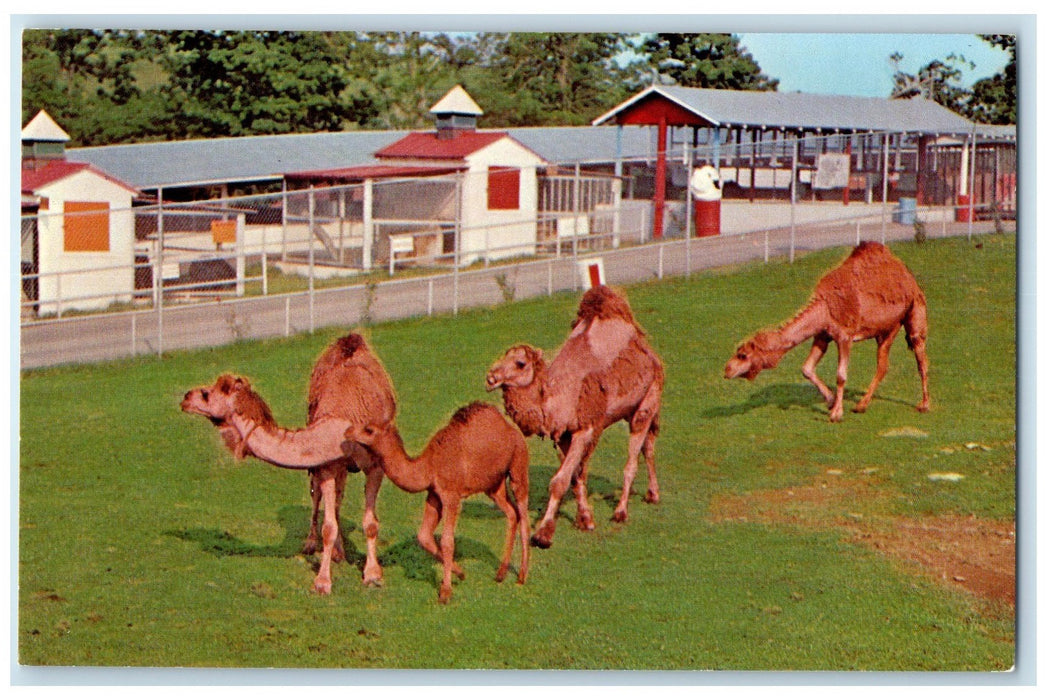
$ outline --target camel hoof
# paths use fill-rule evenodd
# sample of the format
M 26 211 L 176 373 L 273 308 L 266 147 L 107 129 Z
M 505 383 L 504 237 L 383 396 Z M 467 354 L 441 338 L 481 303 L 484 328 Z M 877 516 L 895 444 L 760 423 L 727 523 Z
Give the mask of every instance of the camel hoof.
M 660 501 L 660 496 L 657 492 L 648 491 L 646 495 L 643 500 L 649 504 L 658 504 Z
M 929 412 L 929 405 L 927 404 L 921 404 L 916 407 L 917 412 L 925 413 Z
M 316 579 L 314 582 L 314 588 L 315 592 L 321 595 L 329 595 L 332 591 L 332 582 L 329 580 L 324 580 Z
M 548 549 L 551 545 L 551 539 L 542 536 L 537 533 L 531 537 L 531 545 L 543 549 Z
M 508 567 L 504 566 L 500 568 L 496 574 L 495 580 L 498 584 L 504 581 L 508 571 Z
M 367 587 L 374 587 L 379 588 L 383 586 L 383 572 L 380 567 L 376 570 L 365 570 L 363 577 L 363 585 Z
M 613 522 L 623 523 L 627 521 L 628 517 L 628 513 L 625 511 L 618 511 L 616 510 L 612 517 Z
M 302 554 L 307 555 L 312 555 L 316 553 L 319 548 L 318 541 L 313 539 L 308 539 L 303 543 L 302 550 Z
M 579 513 L 576 519 L 575 524 L 577 529 L 585 531 L 591 531 L 595 529 L 595 523 L 591 513 L 585 512 L 587 513 Z
M 860 404 L 855 406 L 852 410 L 854 413 L 858 414 L 862 414 L 866 412 L 867 406 L 861 405 Z
M 442 586 L 439 593 L 438 600 L 440 604 L 446 604 L 450 601 L 452 593 L 451 588 Z

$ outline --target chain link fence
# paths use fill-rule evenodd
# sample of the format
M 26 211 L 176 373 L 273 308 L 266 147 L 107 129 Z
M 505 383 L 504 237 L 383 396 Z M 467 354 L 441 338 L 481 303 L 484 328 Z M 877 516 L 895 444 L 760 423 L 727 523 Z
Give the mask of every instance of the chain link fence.
M 435 176 L 333 184 L 312 182 L 302 189 L 200 202 L 163 202 L 126 212 L 106 211 L 110 251 L 46 251 L 45 235 L 61 216 L 68 250 L 70 229 L 90 232 L 101 225 L 99 210 L 23 217 L 23 251 L 21 348 L 23 368 L 108 359 L 313 331 L 329 325 L 352 326 L 412 316 L 443 314 L 585 287 L 590 264 L 598 264 L 605 282 L 625 284 L 751 260 L 794 259 L 797 252 L 873 240 L 889 241 L 988 233 L 1003 230 L 1003 220 L 1013 215 L 1016 182 L 1008 180 L 1013 164 L 987 152 L 967 183 L 969 195 L 935 205 L 916 205 L 901 177 L 890 179 L 891 165 L 905 170 L 906 151 L 847 153 L 850 162 L 870 165 L 863 176 L 848 175 L 844 190 L 816 187 L 823 154 L 847 152 L 839 136 L 721 150 L 715 153 L 727 197 L 717 204 L 717 236 L 695 237 L 701 214 L 687 197 L 687 183 L 695 165 L 715 158 L 709 149 L 686 147 L 672 155 L 662 236 L 654 236 L 655 206 L 650 198 L 650 168 L 642 163 L 621 173 L 582 163 L 555 168 L 519 187 L 519 200 L 504 208 L 492 193 L 499 185 L 487 174 L 447 173 Z M 68 252 L 59 270 L 41 272 L 41 262 Z M 134 231 L 117 245 L 116 226 L 129 224 Z M 132 264 L 110 264 L 116 254 L 133 259 Z M 889 173 L 869 189 L 873 171 Z M 936 172 L 939 179 L 952 177 L 952 165 Z M 82 246 L 103 246 L 98 236 Z

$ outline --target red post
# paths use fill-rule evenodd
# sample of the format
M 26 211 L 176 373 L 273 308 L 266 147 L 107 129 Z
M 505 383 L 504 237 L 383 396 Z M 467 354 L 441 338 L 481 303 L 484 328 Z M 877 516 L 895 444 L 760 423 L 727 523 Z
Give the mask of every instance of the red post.
M 666 188 L 665 184 L 666 172 L 667 126 L 665 117 L 663 114 L 659 119 L 657 141 L 657 156 L 656 165 L 654 201 L 655 205 L 653 228 L 653 237 L 660 240 L 663 236 L 663 226 Z

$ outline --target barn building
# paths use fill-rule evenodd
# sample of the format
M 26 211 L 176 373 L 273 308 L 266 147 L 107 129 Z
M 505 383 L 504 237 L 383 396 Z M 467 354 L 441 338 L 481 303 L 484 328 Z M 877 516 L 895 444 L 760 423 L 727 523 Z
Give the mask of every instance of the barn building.
M 22 301 L 34 302 L 37 314 L 58 314 L 63 309 L 100 309 L 115 303 L 130 302 L 135 290 L 134 259 L 135 234 L 132 204 L 136 189 L 88 163 L 68 161 L 65 156 L 65 145 L 70 137 L 42 110 L 22 130 L 21 201 L 22 218 L 21 237 Z

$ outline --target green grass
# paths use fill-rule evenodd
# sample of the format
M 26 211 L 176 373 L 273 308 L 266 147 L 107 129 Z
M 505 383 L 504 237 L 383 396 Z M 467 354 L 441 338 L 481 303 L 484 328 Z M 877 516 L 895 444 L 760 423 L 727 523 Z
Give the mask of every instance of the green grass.
M 633 497 L 628 524 L 609 522 L 621 481 L 626 432 L 620 424 L 607 432 L 593 458 L 590 481 L 598 528 L 589 534 L 573 529 L 574 501 L 566 499 L 552 549 L 532 551 L 531 577 L 525 586 L 493 583 L 505 519 L 483 496 L 468 500 L 457 530 L 458 558 L 468 575 L 447 607 L 436 604 L 439 567 L 413 540 L 425 496 L 404 494 L 386 481 L 379 499 L 384 588 L 362 588 L 361 477 L 351 475 L 342 515 L 350 562 L 334 566 L 334 594 L 323 598 L 310 592 L 317 559 L 298 555 L 309 515 L 306 476 L 253 461 L 235 462 L 206 422 L 177 410 L 181 394 L 227 370 L 247 375 L 286 426 L 303 424 L 307 376 L 317 354 L 343 330 L 109 364 L 26 372 L 21 375 L 18 650 L 20 664 L 78 666 L 415 668 L 436 669 L 1006 670 L 1014 661 L 1013 617 L 912 571 L 832 531 L 709 520 L 708 505 L 715 496 L 808 484 L 831 468 L 855 476 L 873 468 L 887 498 L 874 505 L 888 515 L 966 514 L 1012 519 L 1015 509 L 1015 237 L 1011 235 L 894 246 L 925 287 L 930 309 L 931 413 L 916 413 L 919 385 L 912 356 L 902 340 L 892 350 L 892 368 L 868 412 L 833 425 L 815 390 L 798 374 L 805 352 L 800 348 L 752 383 L 722 380 L 722 367 L 738 342 L 759 327 L 781 323 L 805 302 L 819 276 L 846 255 L 842 249 L 809 254 L 793 264 L 758 264 L 627 288 L 631 305 L 668 367 L 658 459 L 663 503 L 652 507 Z M 501 403 L 482 389 L 484 372 L 509 344 L 524 341 L 552 350 L 562 342 L 577 306 L 576 293 L 447 316 L 377 325 L 365 331 L 392 376 L 400 402 L 399 423 L 409 451 L 416 452 L 458 406 L 476 398 Z M 550 443 L 531 439 L 531 513 L 537 520 L 556 461 Z M 852 406 L 873 373 L 872 342 L 855 346 L 847 397 Z M 931 482 L 925 477 L 936 470 L 964 473 L 959 483 Z M 916 428 L 927 437 L 883 437 L 898 428 Z M 831 351 L 821 375 L 832 378 L 836 351 Z M 963 448 L 971 441 L 991 450 Z

